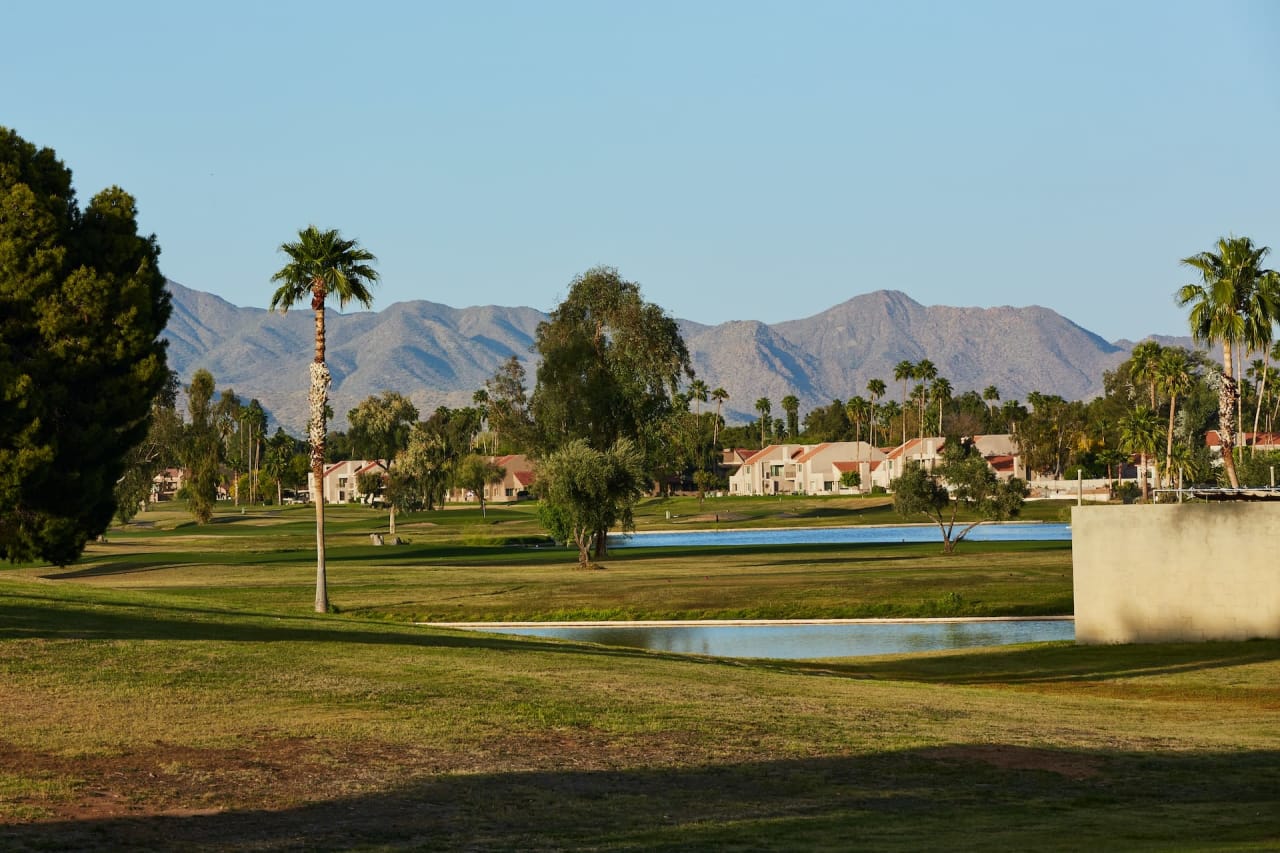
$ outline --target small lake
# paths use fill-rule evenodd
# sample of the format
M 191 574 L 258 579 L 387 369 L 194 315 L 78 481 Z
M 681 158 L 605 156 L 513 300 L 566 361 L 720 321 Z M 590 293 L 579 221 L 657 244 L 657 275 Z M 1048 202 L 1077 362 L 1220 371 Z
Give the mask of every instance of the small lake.
M 655 547 L 717 545 L 845 544 L 854 543 L 941 542 L 941 534 L 937 525 L 895 525 L 873 526 L 856 526 L 805 528 L 636 533 L 624 537 L 610 536 L 609 547 Z M 1063 523 L 1001 523 L 979 525 L 967 534 L 965 541 L 1071 541 L 1070 525 Z
M 468 625 L 472 629 L 495 633 L 551 638 L 661 651 L 724 657 L 798 659 L 884 655 L 1037 642 L 1074 640 L 1074 619 L 955 620 L 871 620 L 831 623 L 634 625 L 600 626 L 483 627 Z

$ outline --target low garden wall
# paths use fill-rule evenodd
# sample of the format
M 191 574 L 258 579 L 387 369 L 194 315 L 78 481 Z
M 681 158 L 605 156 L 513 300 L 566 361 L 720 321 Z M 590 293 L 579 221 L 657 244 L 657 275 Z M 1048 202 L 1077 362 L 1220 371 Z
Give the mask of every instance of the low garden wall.
M 1073 507 L 1072 537 L 1076 642 L 1087 644 L 1280 638 L 1280 503 L 1215 502 L 1190 504 Z

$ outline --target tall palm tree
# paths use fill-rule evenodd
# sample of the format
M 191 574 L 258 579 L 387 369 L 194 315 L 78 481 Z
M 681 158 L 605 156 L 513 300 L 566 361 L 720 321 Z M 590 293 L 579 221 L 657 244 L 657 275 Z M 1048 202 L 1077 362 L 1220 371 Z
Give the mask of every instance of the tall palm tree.
M 1195 380 L 1192 364 L 1183 350 L 1171 347 L 1163 350 L 1154 373 L 1154 383 L 1169 399 L 1169 415 L 1167 429 L 1165 477 L 1166 483 L 1173 484 L 1173 444 L 1177 398 L 1189 393 Z
M 757 400 L 755 404 L 755 410 L 760 413 L 761 435 L 761 450 L 765 445 L 765 432 L 771 410 L 771 403 L 768 398 L 762 397 Z
M 868 381 L 866 388 L 869 396 L 870 410 L 870 422 L 871 444 L 875 445 L 877 405 L 879 400 L 883 398 L 887 390 L 886 385 L 882 379 L 874 378 Z
M 946 403 L 951 399 L 952 393 L 952 386 L 949 380 L 944 377 L 938 377 L 933 382 L 931 386 L 931 397 L 938 407 L 938 435 L 943 436 L 943 411 Z
M 1239 488 L 1234 455 L 1238 385 L 1233 373 L 1234 348 L 1241 345 L 1246 351 L 1270 345 L 1273 325 L 1280 312 L 1276 291 L 1276 273 L 1260 267 L 1270 248 L 1254 246 L 1250 238 L 1219 238 L 1216 252 L 1204 252 L 1183 259 L 1181 263 L 1198 271 L 1202 282 L 1182 286 L 1175 295 L 1180 307 L 1190 305 L 1189 322 L 1193 338 L 1201 344 L 1222 343 L 1223 371 L 1219 394 L 1219 430 L 1224 468 L 1231 488 Z
M 1146 474 L 1148 456 L 1153 453 L 1159 441 L 1160 419 L 1156 412 L 1144 406 L 1140 406 L 1122 418 L 1119 425 L 1120 429 L 1121 448 L 1131 453 L 1140 454 L 1141 464 L 1140 478 L 1141 482 L 1141 496 L 1144 503 L 1148 502 L 1148 480 Z
M 991 420 L 994 424 L 996 413 L 995 403 L 999 402 L 1000 398 L 1000 393 L 996 385 L 989 385 L 984 390 L 982 394 L 983 399 L 989 404 L 989 408 Z
M 1159 343 L 1155 341 L 1148 340 L 1140 343 L 1132 350 L 1130 358 L 1130 374 L 1135 382 L 1147 384 L 1150 401 L 1150 407 L 1153 411 L 1157 409 L 1156 396 L 1157 376 L 1160 361 L 1163 350 Z
M 855 426 L 854 441 L 861 441 L 862 437 L 861 432 L 861 424 L 868 416 L 870 410 L 868 401 L 863 397 L 855 395 L 848 400 L 845 405 L 846 414 Z
M 794 395 L 787 395 L 782 399 L 781 404 L 786 417 L 787 429 L 787 435 L 789 440 L 793 440 L 799 435 L 799 418 L 798 420 L 799 402 L 798 398 Z
M 313 225 L 299 231 L 297 242 L 286 242 L 279 247 L 289 258 L 289 262 L 271 277 L 280 285 L 271 298 L 270 309 L 285 313 L 292 306 L 309 297 L 315 317 L 315 356 L 310 368 L 309 417 L 310 459 L 315 482 L 315 492 L 312 496 L 316 511 L 317 571 L 315 611 L 328 612 L 327 582 L 325 558 L 323 480 L 327 395 L 331 376 L 325 363 L 325 304 L 328 297 L 335 296 L 341 308 L 353 301 L 370 308 L 373 300 L 369 287 L 378 280 L 378 274 L 369 264 L 376 261 L 374 255 L 359 246 L 357 241 L 342 238 L 336 230 L 321 231 Z
M 710 397 L 716 401 L 716 417 L 713 427 L 713 444 L 717 453 L 721 452 L 718 446 L 718 430 L 721 420 L 721 414 L 722 404 L 731 397 L 723 387 L 718 387 L 710 393 Z
M 690 384 L 688 391 L 688 396 L 690 400 L 699 404 L 695 408 L 695 414 L 700 419 L 701 413 L 700 408 L 700 404 L 708 401 L 709 397 L 709 390 L 707 385 L 702 379 L 694 379 Z
M 902 444 L 906 445 L 906 430 L 907 428 L 905 414 L 907 402 L 907 381 L 914 378 L 915 370 L 915 364 L 906 360 L 902 360 L 894 367 L 894 379 L 903 383 L 903 390 L 902 409 L 903 413 L 902 434 Z
M 915 379 L 924 385 L 933 381 L 938 375 L 938 371 L 935 365 L 928 359 L 923 359 L 915 365 L 913 374 Z M 919 425 L 920 439 L 923 440 L 925 413 L 929 395 L 923 389 L 919 396 Z

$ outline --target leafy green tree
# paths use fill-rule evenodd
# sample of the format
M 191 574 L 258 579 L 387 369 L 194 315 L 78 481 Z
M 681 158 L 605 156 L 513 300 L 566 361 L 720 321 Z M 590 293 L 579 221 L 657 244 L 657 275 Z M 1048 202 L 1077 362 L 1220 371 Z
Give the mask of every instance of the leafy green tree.
M 526 370 L 517 356 L 512 355 L 503 364 L 496 374 L 485 383 L 490 430 L 496 435 L 495 448 L 504 448 L 511 451 L 529 451 L 535 446 L 535 428 L 530 410 L 526 387 Z
M 452 470 L 451 457 L 444 435 L 420 421 L 412 427 L 408 443 L 395 469 L 388 478 L 386 489 L 388 501 L 405 510 L 432 509 L 441 504 Z
M 1204 252 L 1183 259 L 1181 263 L 1198 271 L 1202 281 L 1182 286 L 1176 293 L 1176 302 L 1183 307 L 1190 305 L 1189 322 L 1192 335 L 1197 343 L 1209 345 L 1221 342 L 1223 368 L 1219 394 L 1219 430 L 1224 468 L 1231 488 L 1239 488 L 1234 456 L 1238 383 L 1233 373 L 1235 349 L 1254 350 L 1270 345 L 1273 324 L 1280 315 L 1280 297 L 1277 293 L 1276 274 L 1261 267 L 1269 248 L 1255 246 L 1250 238 L 1219 238 L 1216 252 Z
M 486 490 L 489 485 L 501 483 L 506 474 L 506 469 L 486 457 L 471 453 L 460 461 L 455 474 L 455 486 L 472 492 L 478 497 L 482 513 L 482 518 L 487 517 L 486 506 Z
M 409 400 L 397 392 L 387 390 L 381 395 L 372 395 L 348 412 L 349 433 L 354 449 L 361 458 L 383 460 L 389 475 L 392 470 L 396 457 L 407 447 L 411 428 L 418 419 L 418 410 Z M 395 521 L 396 506 L 394 501 L 389 501 L 389 534 L 396 535 Z
M 122 523 L 127 523 L 150 502 L 154 478 L 166 468 L 180 465 L 183 442 L 183 421 L 176 407 L 177 392 L 179 385 L 176 373 L 170 370 L 168 380 L 153 401 L 149 426 L 145 439 L 127 453 L 125 471 L 115 486 L 116 518 Z
M 213 418 L 212 399 L 215 388 L 214 378 L 208 370 L 200 369 L 193 374 L 192 382 L 187 387 L 189 419 L 185 439 L 185 464 L 187 475 L 184 487 L 188 508 L 199 524 L 206 524 L 211 520 L 216 500 L 222 447 Z
M 1033 392 L 1027 397 L 1033 408 L 1023 419 L 1015 439 L 1027 471 L 1045 472 L 1053 478 L 1061 478 L 1079 445 L 1085 429 L 1085 407 L 1080 401 L 1068 401 L 1060 396 Z
M 644 449 L 647 462 L 654 460 L 656 428 L 673 409 L 673 398 L 681 381 L 693 376 L 689 354 L 674 320 L 659 307 L 643 300 L 638 284 L 622 279 L 615 268 L 596 267 L 573 279 L 567 296 L 537 329 L 535 346 L 542 359 L 530 404 L 541 450 L 546 453 L 579 438 L 600 452 L 612 447 L 620 438 L 629 438 Z
M 944 448 L 942 464 L 931 472 L 914 463 L 908 465 L 902 476 L 892 483 L 895 510 L 905 516 L 923 515 L 937 523 L 942 534 L 944 554 L 952 554 L 956 546 L 977 526 L 986 521 L 1002 521 L 1016 517 L 1020 512 L 1026 493 L 1025 483 L 1015 477 L 1001 483 L 971 442 L 948 441 Z M 977 520 L 957 522 L 962 509 Z
M 283 487 L 293 487 L 297 484 L 291 480 L 294 459 L 298 442 L 284 431 L 282 427 L 278 427 L 276 431 L 268 441 L 263 463 L 263 467 L 276 485 L 276 505 L 283 503 Z
M 592 553 L 597 560 L 605 555 L 608 531 L 617 526 L 626 531 L 633 529 L 633 507 L 644 493 L 645 475 L 642 452 L 631 440 L 624 438 L 605 451 L 594 450 L 585 440 L 578 439 L 544 457 L 539 466 L 536 488 L 541 501 L 539 511 L 544 524 L 557 540 L 574 542 L 579 551 L 579 563 L 584 568 L 592 567 Z
M 88 541 L 104 532 L 116 510 L 115 486 L 125 472 L 127 455 L 147 434 L 152 402 L 168 380 L 164 343 L 159 339 L 170 313 L 170 298 L 157 265 L 159 250 L 154 237 L 138 234 L 135 199 L 116 186 L 98 193 L 83 210 L 79 209 L 70 172 L 49 148 L 39 149 L 7 128 L 0 127 L 0 555 L 9 560 L 42 559 L 62 566 L 78 558 Z
M 311 448 L 311 463 L 317 491 L 313 498 L 316 514 L 317 572 L 315 612 L 327 612 L 329 608 L 324 543 L 324 504 L 321 487 L 325 460 L 326 415 L 330 374 L 325 361 L 326 336 L 325 325 L 325 304 L 330 296 L 336 297 L 341 308 L 353 301 L 370 308 L 373 300 L 369 287 L 378 280 L 378 273 L 369 265 L 377 259 L 355 241 L 342 238 L 336 230 L 321 231 L 312 224 L 299 232 L 297 241 L 284 243 L 278 248 L 289 257 L 289 262 L 272 276 L 272 281 L 280 284 L 271 297 L 270 309 L 285 312 L 292 306 L 308 298 L 315 317 L 314 358 L 310 371 L 308 436 Z

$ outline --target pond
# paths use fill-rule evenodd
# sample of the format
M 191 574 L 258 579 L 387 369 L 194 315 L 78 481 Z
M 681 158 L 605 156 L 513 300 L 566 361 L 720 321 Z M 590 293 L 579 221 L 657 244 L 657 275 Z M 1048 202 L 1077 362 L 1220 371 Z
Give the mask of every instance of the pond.
M 581 642 L 720 657 L 803 659 L 894 654 L 1074 639 L 1074 620 L 1069 617 L 1018 619 L 853 620 L 815 623 L 725 624 L 709 623 L 596 625 L 498 626 L 467 625 L 469 629 L 498 633 L 562 639 Z
M 609 547 L 654 547 L 716 545 L 846 544 L 852 543 L 941 542 L 939 527 L 931 525 L 900 525 L 757 529 L 747 530 L 704 530 L 700 531 L 637 533 L 622 537 L 610 536 Z M 1032 523 L 981 524 L 966 536 L 966 541 L 1071 541 L 1070 525 L 1063 523 Z

